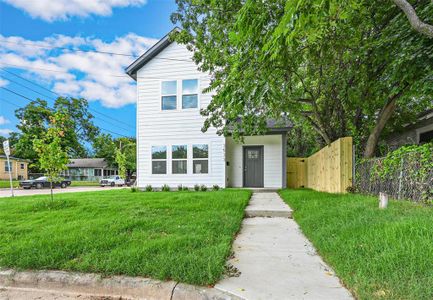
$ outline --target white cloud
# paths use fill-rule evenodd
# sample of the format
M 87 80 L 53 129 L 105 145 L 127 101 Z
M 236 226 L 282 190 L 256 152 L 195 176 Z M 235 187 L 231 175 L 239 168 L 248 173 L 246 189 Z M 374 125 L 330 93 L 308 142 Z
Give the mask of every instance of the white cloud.
M 7 3 L 30 14 L 34 18 L 40 18 L 46 21 L 51 22 L 57 20 L 66 20 L 74 16 L 85 17 L 92 15 L 108 16 L 112 14 L 112 9 L 117 7 L 140 6 L 146 4 L 147 0 L 54 0 L 3 0 Z
M 5 117 L 0 115 L 0 125 L 2 125 L 10 123 L 10 121 L 6 118 Z
M 0 136 L 8 137 L 9 135 L 12 131 L 13 130 L 0 128 Z
M 0 78 L 0 87 L 6 86 L 6 85 L 10 82 L 2 78 Z
M 92 101 L 99 101 L 106 107 L 116 108 L 128 104 L 135 103 L 135 82 L 124 74 L 124 68 L 134 61 L 135 57 L 58 49 L 52 47 L 59 47 L 73 49 L 93 50 L 114 53 L 118 53 L 136 56 L 140 55 L 158 40 L 139 36 L 133 33 L 129 33 L 110 42 L 103 41 L 99 39 L 88 37 L 87 38 L 58 35 L 47 37 L 39 41 L 26 40 L 20 37 L 5 37 L 0 34 L 0 67 L 4 68 L 18 66 L 24 66 L 25 74 L 29 79 L 52 87 L 54 92 L 67 96 L 82 97 Z

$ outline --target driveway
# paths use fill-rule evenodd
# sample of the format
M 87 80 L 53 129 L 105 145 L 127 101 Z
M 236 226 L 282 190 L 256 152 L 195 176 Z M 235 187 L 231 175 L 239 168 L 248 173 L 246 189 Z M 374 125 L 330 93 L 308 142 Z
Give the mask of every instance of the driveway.
M 110 190 L 115 189 L 121 189 L 126 187 L 106 187 L 92 186 L 90 187 L 68 187 L 64 189 L 57 188 L 53 190 L 54 195 L 55 194 L 62 193 L 79 192 L 102 191 Z M 50 194 L 50 189 L 32 189 L 28 190 L 20 189 L 14 189 L 14 195 L 17 196 L 24 196 L 35 195 Z M 11 195 L 10 189 L 7 189 L 4 188 L 0 189 L 0 198 L 3 197 L 10 197 Z

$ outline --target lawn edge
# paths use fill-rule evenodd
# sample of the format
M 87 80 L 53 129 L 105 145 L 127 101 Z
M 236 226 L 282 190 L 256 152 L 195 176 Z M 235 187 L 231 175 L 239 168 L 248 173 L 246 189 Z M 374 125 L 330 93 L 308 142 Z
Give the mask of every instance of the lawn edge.
M 4 269 L 0 268 L 0 287 L 2 288 L 39 290 L 43 291 L 69 293 L 86 294 L 97 296 L 122 297 L 154 299 L 190 299 L 241 300 L 238 296 L 212 288 L 181 283 L 174 281 L 162 281 L 144 277 L 114 276 L 104 276 L 100 274 L 48 270 L 28 271 L 17 271 L 13 269 Z
M 296 215 L 296 209 L 292 208 L 289 203 L 287 203 L 283 196 L 280 194 L 286 189 L 279 189 L 278 193 L 281 199 L 292 209 L 292 213 L 291 217 L 296 223 L 301 233 L 302 233 L 315 249 L 316 253 L 323 261 L 326 265 L 337 278 L 341 285 L 348 290 L 354 299 L 358 299 L 358 296 L 352 288 L 345 283 L 341 276 L 335 269 L 333 265 L 328 260 L 321 252 L 320 250 L 305 232 L 300 224 L 297 220 Z M 328 193 L 331 194 L 333 193 Z

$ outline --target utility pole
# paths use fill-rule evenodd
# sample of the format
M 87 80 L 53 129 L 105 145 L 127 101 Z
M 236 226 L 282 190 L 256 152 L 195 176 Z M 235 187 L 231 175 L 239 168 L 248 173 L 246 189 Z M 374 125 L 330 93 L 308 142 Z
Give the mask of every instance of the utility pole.
M 8 167 L 10 183 L 11 196 L 14 197 L 14 193 L 12 181 L 12 164 L 11 166 L 9 155 L 10 157 L 10 151 L 9 140 L 5 140 L 3 143 L 3 146 L 4 152 L 6 155 Z

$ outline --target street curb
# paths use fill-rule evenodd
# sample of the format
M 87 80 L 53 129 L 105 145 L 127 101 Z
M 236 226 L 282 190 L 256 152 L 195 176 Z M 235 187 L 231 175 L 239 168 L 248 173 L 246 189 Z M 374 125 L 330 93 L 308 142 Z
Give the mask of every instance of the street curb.
M 194 286 L 175 282 L 176 281 L 162 281 L 139 277 L 116 276 L 104 277 L 99 274 L 58 271 L 17 271 L 9 269 L 0 269 L 0 287 L 8 288 L 22 288 L 35 289 L 49 291 L 102 295 L 115 298 L 119 298 L 155 300 L 159 299 L 176 300 L 239 300 L 242 298 L 211 288 Z

